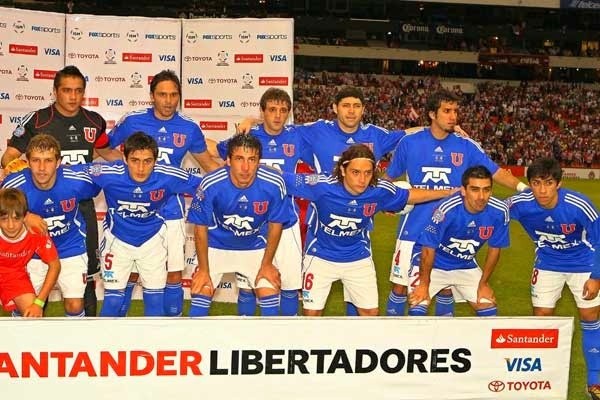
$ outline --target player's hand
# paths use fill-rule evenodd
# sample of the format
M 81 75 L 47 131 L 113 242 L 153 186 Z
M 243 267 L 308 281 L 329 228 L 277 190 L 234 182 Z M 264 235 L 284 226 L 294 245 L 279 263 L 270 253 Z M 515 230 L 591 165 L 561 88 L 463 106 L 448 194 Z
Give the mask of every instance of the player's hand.
M 469 134 L 460 127 L 460 125 L 455 125 L 454 128 L 454 132 L 458 133 L 461 137 L 468 138 L 469 138 Z
M 421 304 L 422 302 L 426 302 L 427 306 L 430 302 L 429 289 L 429 285 L 424 284 L 420 283 L 415 288 L 413 292 L 409 294 L 409 302 L 410 306 L 415 306 Z
M 192 278 L 191 291 L 192 294 L 198 294 L 212 297 L 214 294 L 214 287 L 209 273 L 205 270 L 201 270 L 197 268 Z
M 600 288 L 600 279 L 595 279 L 589 278 L 584 284 L 582 296 L 585 300 L 591 300 L 595 299 L 598 295 Z
M 37 233 L 47 235 L 48 233 L 48 227 L 46 221 L 40 216 L 31 212 L 27 212 L 23 220 L 27 230 L 32 233 Z
M 246 118 L 239 123 L 235 125 L 237 134 L 248 134 L 252 128 L 254 126 L 262 122 L 262 120 L 261 119 L 253 118 Z
M 281 283 L 280 273 L 278 269 L 271 263 L 267 264 L 262 264 L 257 274 L 255 281 L 255 288 L 261 279 L 265 279 L 271 283 L 275 289 L 280 289 Z
M 496 302 L 494 291 L 487 283 L 480 283 L 478 287 L 477 294 L 477 303 L 480 304 L 491 303 L 495 304 Z
M 39 318 L 43 316 L 43 308 L 36 304 L 33 304 L 28 307 L 27 307 L 23 313 L 23 317 L 28 318 Z

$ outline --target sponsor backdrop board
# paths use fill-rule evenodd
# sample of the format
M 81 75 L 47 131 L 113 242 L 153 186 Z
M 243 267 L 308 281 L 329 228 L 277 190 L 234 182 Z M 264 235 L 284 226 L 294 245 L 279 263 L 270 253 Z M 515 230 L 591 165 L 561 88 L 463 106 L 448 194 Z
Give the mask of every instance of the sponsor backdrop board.
M 4 398 L 37 398 L 41 396 L 91 400 L 112 398 L 143 399 L 189 398 L 191 394 L 200 393 L 204 396 L 252 399 L 417 399 L 494 399 L 566 399 L 573 323 L 572 318 L 519 318 L 290 318 L 265 319 L 255 318 L 163 319 L 119 319 L 74 321 L 66 319 L 20 320 L 4 319 L 0 321 L 0 337 L 5 346 L 0 353 L 0 384 Z M 68 341 L 47 338 L 64 338 L 64 332 L 69 332 Z M 43 332 L 45 340 L 40 340 L 39 332 Z

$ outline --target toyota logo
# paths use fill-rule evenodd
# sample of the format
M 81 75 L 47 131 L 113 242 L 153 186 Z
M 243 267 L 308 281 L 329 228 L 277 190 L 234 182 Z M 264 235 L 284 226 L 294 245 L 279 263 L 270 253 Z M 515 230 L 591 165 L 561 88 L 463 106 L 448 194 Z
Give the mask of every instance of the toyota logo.
M 505 389 L 505 385 L 502 381 L 494 380 L 496 381 L 491 381 L 488 385 L 488 389 L 492 392 L 500 392 L 504 390 Z

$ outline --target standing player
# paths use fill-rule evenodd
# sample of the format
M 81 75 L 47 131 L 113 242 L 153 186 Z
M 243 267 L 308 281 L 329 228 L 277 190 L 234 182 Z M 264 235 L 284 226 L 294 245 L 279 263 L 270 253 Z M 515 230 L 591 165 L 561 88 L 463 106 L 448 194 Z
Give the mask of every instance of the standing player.
M 248 133 L 260 141 L 263 150 L 260 163 L 277 169 L 284 172 L 294 173 L 299 162 L 308 158 L 304 153 L 305 147 L 301 136 L 297 134 L 295 126 L 283 126 L 288 119 L 291 108 L 291 99 L 288 93 L 281 89 L 275 88 L 270 88 L 263 93 L 260 100 L 260 106 L 263 123 L 252 128 Z M 275 256 L 276 264 L 281 274 L 281 285 L 280 314 L 286 316 L 298 315 L 298 291 L 302 286 L 301 272 L 302 256 L 300 228 L 296 211 L 292 197 L 287 196 L 286 205 L 289 211 L 289 221 L 284 224 L 280 243 Z M 256 299 L 246 281 L 242 279 L 238 279 L 239 294 L 238 299 L 238 315 L 254 315 L 255 311 Z M 217 144 L 218 155 L 223 159 L 227 158 L 228 139 Z
M 132 112 L 124 116 L 110 133 L 110 146 L 114 148 L 120 146 L 133 132 L 142 131 L 153 137 L 158 143 L 158 157 L 157 162 L 180 167 L 188 151 L 206 172 L 210 172 L 219 166 L 208 153 L 204 136 L 198 125 L 190 118 L 177 111 L 180 102 L 181 88 L 180 80 L 173 71 L 163 70 L 154 76 L 150 84 L 150 97 L 154 107 Z M 167 284 L 165 290 L 165 316 L 181 316 L 183 304 L 182 272 L 185 266 L 184 251 L 185 241 L 184 200 L 182 195 L 171 196 L 161 213 L 165 220 L 167 231 L 168 267 Z M 131 301 L 131 297 L 138 274 L 134 274 L 127 285 L 122 315 L 125 315 Z
M 164 316 L 164 292 L 167 274 L 166 265 L 167 257 L 164 219 L 159 213 L 170 196 L 177 193 L 195 193 L 201 178 L 189 174 L 180 168 L 156 163 L 158 155 L 158 145 L 154 139 L 142 132 L 135 132 L 124 143 L 124 156 L 125 164 L 117 163 L 110 165 L 93 165 L 88 169 L 93 181 L 103 189 L 108 208 L 104 225 L 104 235 L 101 246 L 102 275 L 105 288 L 105 296 L 100 316 L 119 317 L 128 279 L 134 267 L 138 270 L 141 278 L 146 316 Z
M 351 146 L 343 152 L 337 164 L 333 178 L 320 175 L 302 175 L 284 174 L 287 187 L 290 193 L 309 199 L 315 209 L 310 221 L 304 260 L 303 308 L 305 316 L 321 316 L 333 281 L 341 280 L 349 300 L 357 306 L 358 314 L 362 316 L 378 315 L 378 296 L 375 269 L 371 255 L 371 249 L 369 233 L 373 224 L 373 216 L 377 211 L 402 209 L 406 204 L 439 199 L 449 194 L 449 191 L 431 191 L 416 189 L 407 190 L 398 188 L 389 182 L 378 180 L 375 174 L 376 159 L 372 151 L 365 145 L 357 144 Z
M 57 252 L 49 236 L 27 231 L 24 224 L 24 218 L 27 211 L 27 202 L 23 192 L 14 188 L 2 188 L 0 192 L 0 300 L 7 311 L 17 310 L 23 317 L 42 317 L 45 302 L 55 284 L 60 271 L 60 263 Z M 48 266 L 48 271 L 43 284 L 37 295 L 27 274 L 26 265 L 33 255 L 37 254 Z
M 79 211 L 79 202 L 91 199 L 98 194 L 99 189 L 84 172 L 77 172 L 60 166 L 60 145 L 54 137 L 46 134 L 38 134 L 31 139 L 26 150 L 26 157 L 30 168 L 25 169 L 12 175 L 3 183 L 4 187 L 18 188 L 27 194 L 30 210 L 44 218 L 48 225 L 49 236 L 53 239 L 59 255 L 62 268 L 58 278 L 58 282 L 64 301 L 66 317 L 82 317 L 84 313 L 84 303 L 83 299 L 86 283 L 88 261 L 86 249 L 86 223 Z M 46 277 L 48 268 L 45 262 L 35 255 L 27 266 L 34 288 L 39 292 Z
M 492 176 L 489 170 L 482 166 L 475 166 L 467 169 L 463 174 L 461 192 L 438 202 L 429 223 L 418 237 L 413 249 L 412 260 L 413 265 L 419 265 L 419 276 L 409 273 L 409 277 L 417 286 L 411 286 L 409 315 L 421 316 L 426 315 L 430 298 L 441 290 L 450 287 L 466 299 L 479 316 L 495 316 L 497 312 L 494 293 L 489 284 L 489 280 L 498 262 L 501 248 L 509 246 L 509 219 L 508 208 L 505 203 L 491 196 L 492 192 Z M 481 271 L 475 259 L 477 251 L 489 241 L 487 256 Z
M 21 156 L 25 152 L 30 139 L 40 133 L 47 133 L 57 139 L 61 146 L 61 163 L 70 165 L 88 163 L 93 162 L 94 152 L 107 159 L 112 158 L 106 133 L 106 122 L 99 114 L 82 107 L 86 85 L 86 79 L 76 66 L 68 66 L 57 72 L 54 79 L 53 90 L 55 102 L 48 107 L 27 114 L 14 131 L 7 148 L 1 159 L 1 163 L 3 167 Z M 98 251 L 98 236 L 96 214 L 93 201 L 89 200 L 80 203 L 80 209 L 85 219 L 87 227 L 86 245 L 88 257 L 88 280 L 84 295 L 86 316 L 96 316 L 96 298 L 93 277 L 99 270 Z
M 283 225 L 288 219 L 284 202 L 286 195 L 284 181 L 278 173 L 259 165 L 262 150 L 260 141 L 251 135 L 236 135 L 228 143 L 227 166 L 206 175 L 192 203 L 187 220 L 193 224 L 198 265 L 192 281 L 192 298 L 190 316 L 207 316 L 215 289 L 224 273 L 235 272 L 243 276 L 256 293 L 262 316 L 276 316 L 279 311 L 280 274 L 273 261 L 281 235 Z
M 395 179 L 406 173 L 407 179 L 413 187 L 440 190 L 460 187 L 462 175 L 469 167 L 480 165 L 488 169 L 492 174 L 494 180 L 504 186 L 521 191 L 527 186 L 506 171 L 500 168 L 488 157 L 480 146 L 472 140 L 455 133 L 454 129 L 457 123 L 460 98 L 448 90 L 440 90 L 430 95 L 427 101 L 426 109 L 432 125 L 419 132 L 406 136 L 399 142 L 385 175 L 385 179 Z M 429 223 L 435 204 L 425 203 L 417 206 L 409 213 L 400 219 L 390 278 L 393 284 L 387 305 L 387 315 L 404 315 L 407 296 L 407 287 L 414 283 L 409 281 L 408 272 L 411 267 L 412 248 L 419 235 Z M 437 297 L 436 315 L 453 315 L 453 295 L 447 291 L 443 295 Z M 413 271 L 417 277 L 417 266 L 412 266 Z
M 578 307 L 582 333 L 584 358 L 587 365 L 587 377 L 588 391 L 592 399 L 596 400 L 600 399 L 600 323 L 599 319 L 600 301 L 598 294 L 600 286 L 600 218 L 597 210 L 589 199 L 579 193 L 561 187 L 562 170 L 557 160 L 543 158 L 534 161 L 527 169 L 527 178 L 532 191 L 515 195 L 507 200 L 510 210 L 510 218 L 519 221 L 536 246 L 535 251 L 535 262 L 531 280 L 531 292 L 534 316 L 553 316 L 556 303 L 560 298 L 564 285 L 568 285 Z

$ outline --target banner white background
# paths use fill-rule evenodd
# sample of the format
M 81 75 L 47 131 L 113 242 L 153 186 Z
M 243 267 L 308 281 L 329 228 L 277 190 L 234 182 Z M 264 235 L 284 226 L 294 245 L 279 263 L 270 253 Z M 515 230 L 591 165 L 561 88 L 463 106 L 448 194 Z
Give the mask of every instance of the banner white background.
M 203 319 L 39 320 L 0 319 L 0 338 L 4 346 L 0 353 L 0 383 L 3 398 L 11 399 L 48 397 L 66 399 L 165 399 L 199 397 L 235 399 L 411 399 L 529 399 L 566 399 L 573 323 L 572 318 L 395 318 L 236 319 L 224 318 Z M 23 368 L 24 361 L 32 359 L 41 366 Z

